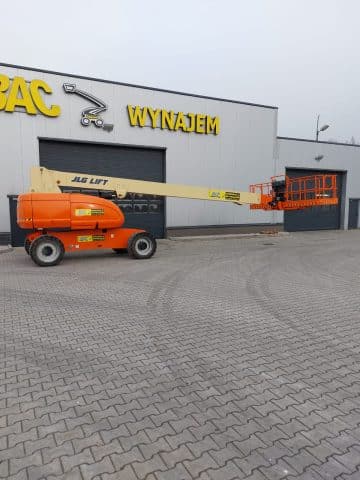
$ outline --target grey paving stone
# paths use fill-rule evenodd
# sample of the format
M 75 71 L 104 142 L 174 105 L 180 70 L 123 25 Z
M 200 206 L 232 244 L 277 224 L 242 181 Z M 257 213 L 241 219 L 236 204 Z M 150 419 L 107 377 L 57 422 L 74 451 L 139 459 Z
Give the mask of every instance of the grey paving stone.
M 325 462 L 326 461 L 328 457 L 341 453 L 341 451 L 333 446 L 328 442 L 324 440 L 320 444 L 313 446 L 307 446 L 306 449 L 307 451 L 321 462 Z
M 55 441 L 53 435 L 49 435 L 39 440 L 35 440 L 26 441 L 24 444 L 26 455 L 30 455 L 34 452 L 45 448 L 53 448 L 56 446 Z
M 260 470 L 254 470 L 250 475 L 246 477 L 246 480 L 267 480 L 268 477 L 265 477 L 263 473 L 262 474 Z
M 179 447 L 180 445 L 185 444 L 192 444 L 196 443 L 196 436 L 192 434 L 190 430 L 187 429 L 185 430 L 179 434 L 169 435 L 167 435 L 163 438 L 165 438 L 167 442 L 173 450 Z
M 304 472 L 307 468 L 319 465 L 321 464 L 321 460 L 316 457 L 308 452 L 308 451 L 304 449 L 299 451 L 298 453 L 292 456 L 283 456 L 284 460 L 300 474 Z
M 36 452 L 31 455 L 21 458 L 11 458 L 10 461 L 10 475 L 15 474 L 27 467 L 36 466 L 41 466 L 42 464 L 42 460 L 40 452 Z
M 168 443 L 164 438 L 159 438 L 157 441 L 153 442 L 149 442 L 148 439 L 145 443 L 139 444 L 138 445 L 138 446 L 145 459 L 147 460 L 149 459 L 156 454 L 163 452 L 168 452 L 172 450 L 171 446 Z
M 84 480 L 79 467 L 76 467 L 69 472 L 67 472 L 62 475 L 60 475 L 60 479 L 63 480 Z M 59 475 L 54 476 L 52 475 L 45 479 L 48 480 L 59 480 Z
M 94 478 L 97 475 L 101 475 L 106 473 L 110 474 L 114 472 L 115 470 L 114 466 L 111 461 L 109 456 L 100 461 L 95 463 L 89 464 L 84 464 L 80 465 L 80 469 L 84 479 L 85 480 Z
M 18 443 L 17 445 L 11 448 L 7 448 L 5 447 L 4 449 L 0 450 L 0 461 L 4 461 L 8 459 L 16 458 L 20 458 L 24 457 L 25 454 L 24 445 L 23 443 Z
M 360 449 L 357 449 L 351 446 L 347 452 L 340 455 L 334 455 L 333 457 L 337 462 L 342 463 L 342 464 L 353 472 L 359 469 L 360 467 Z
M 165 452 L 161 452 L 160 455 L 162 459 L 165 463 L 168 468 L 174 468 L 178 462 L 179 463 L 183 462 L 186 460 L 191 461 L 195 459 L 200 457 L 201 455 L 196 456 L 186 445 L 182 445 L 174 450 L 169 451 Z
M 90 447 L 93 455 L 96 461 L 99 461 L 106 456 L 114 453 L 118 453 L 119 454 L 124 452 L 123 448 L 118 440 L 113 440 L 112 442 L 104 444 L 93 445 Z
M 5 478 L 8 480 L 28 480 L 27 470 L 23 470 L 18 473 L 14 475 L 9 475 Z
M 271 480 L 275 480 L 286 479 L 292 475 L 296 475 L 296 470 L 294 469 L 285 462 L 280 459 L 278 462 L 270 466 L 266 467 L 261 467 L 259 470 L 264 474 L 267 479 Z
M 139 480 L 131 466 L 126 466 L 121 472 L 117 471 L 113 473 L 104 473 L 100 476 L 98 477 L 94 477 L 94 480 Z M 149 475 L 148 480 L 155 480 L 150 478 L 151 477 Z
M 316 467 L 312 467 L 312 470 L 320 474 L 321 477 L 328 479 L 335 479 L 339 476 L 343 474 L 349 474 L 354 473 L 354 469 L 346 467 L 342 464 L 338 462 L 333 458 L 329 458 L 327 461 Z
M 88 447 L 87 449 L 85 449 L 81 452 L 77 454 L 70 456 L 65 456 L 61 457 L 61 461 L 65 472 L 71 471 L 74 467 L 80 466 L 83 464 L 92 464 L 94 463 L 94 459 L 91 451 Z
M 236 479 L 241 480 L 245 478 L 246 476 L 238 466 L 237 464 L 229 460 L 225 465 L 221 467 L 216 470 L 211 469 L 206 472 L 208 476 L 211 480 L 232 480 Z
M 350 474 L 344 474 L 340 476 L 341 480 L 358 480 L 360 476 L 360 471 L 358 470 Z
M 111 460 L 115 467 L 117 471 L 122 469 L 126 466 L 134 463 L 135 462 L 144 462 L 145 460 L 141 452 L 138 447 L 133 447 L 130 451 L 121 453 L 119 454 L 114 454 L 110 455 Z
M 74 449 L 73 444 L 69 441 L 68 441 L 59 446 L 53 447 L 49 446 L 49 448 L 44 448 L 41 453 L 42 453 L 43 460 L 45 464 L 50 463 L 53 459 L 60 458 L 64 456 L 70 457 L 74 455 Z
M 200 475 L 204 471 L 209 470 L 207 469 L 212 469 L 216 470 L 219 466 L 209 454 L 205 453 L 200 457 L 190 461 L 186 460 L 183 463 L 186 468 L 191 474 L 191 475 L 195 477 Z
M 168 422 L 167 422 L 162 425 L 159 427 L 147 428 L 146 427 L 144 431 L 152 441 L 155 441 L 162 437 L 169 436 L 175 436 L 177 433 Z M 184 430 L 179 431 L 179 435 L 183 434 Z M 139 432 L 135 435 L 137 435 L 141 434 L 141 432 Z
M 155 454 L 154 456 L 149 459 L 142 462 L 133 462 L 132 466 L 136 474 L 139 479 L 144 479 L 150 474 L 157 471 L 164 471 L 168 468 L 159 454 Z
M 166 470 L 167 471 L 159 471 L 155 473 L 157 480 L 190 480 L 194 478 L 194 477 L 190 475 L 190 474 L 182 464 L 177 464 L 174 468 Z
M 52 475 L 57 476 L 62 475 L 63 471 L 59 459 L 54 459 L 53 461 L 45 465 L 34 467 L 29 467 L 27 470 L 28 476 L 28 480 L 41 480 L 49 478 Z
M 9 460 L 2 460 L 4 461 L 0 461 L 0 478 L 8 478 L 9 476 Z

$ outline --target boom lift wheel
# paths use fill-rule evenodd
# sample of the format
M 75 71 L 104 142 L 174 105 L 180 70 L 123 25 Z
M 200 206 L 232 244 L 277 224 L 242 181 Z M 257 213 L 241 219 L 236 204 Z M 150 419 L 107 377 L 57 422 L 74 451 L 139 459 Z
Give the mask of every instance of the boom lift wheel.
M 129 239 L 128 246 L 128 255 L 136 259 L 147 259 L 152 257 L 156 250 L 157 245 L 154 237 L 150 234 L 146 232 L 142 232 L 134 235 Z
M 41 235 L 32 242 L 30 248 L 30 255 L 32 259 L 37 265 L 42 266 L 54 266 L 60 263 L 63 258 L 65 250 L 62 242 L 58 238 L 51 236 L 45 235 Z

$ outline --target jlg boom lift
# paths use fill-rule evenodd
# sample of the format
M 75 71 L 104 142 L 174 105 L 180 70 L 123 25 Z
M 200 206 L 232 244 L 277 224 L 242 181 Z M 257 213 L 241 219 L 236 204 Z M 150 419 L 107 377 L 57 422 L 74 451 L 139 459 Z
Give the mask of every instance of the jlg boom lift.
M 95 249 L 112 249 L 117 253 L 127 250 L 130 256 L 139 259 L 150 258 L 156 251 L 156 241 L 150 234 L 141 229 L 123 228 L 124 216 L 119 207 L 109 200 L 95 196 L 78 193 L 61 193 L 63 189 L 76 187 L 101 191 L 114 192 L 117 198 L 124 198 L 129 192 L 148 195 L 165 196 L 245 204 L 249 204 L 251 209 L 278 210 L 292 210 L 317 206 L 337 204 L 336 175 L 317 175 L 297 178 L 281 177 L 272 177 L 271 182 L 251 185 L 249 192 L 216 189 L 100 176 L 54 171 L 41 167 L 33 167 L 31 171 L 31 180 L 30 193 L 21 194 L 18 199 L 17 220 L 20 227 L 33 231 L 26 236 L 25 249 L 35 263 L 41 266 L 52 266 L 61 262 L 65 252 Z

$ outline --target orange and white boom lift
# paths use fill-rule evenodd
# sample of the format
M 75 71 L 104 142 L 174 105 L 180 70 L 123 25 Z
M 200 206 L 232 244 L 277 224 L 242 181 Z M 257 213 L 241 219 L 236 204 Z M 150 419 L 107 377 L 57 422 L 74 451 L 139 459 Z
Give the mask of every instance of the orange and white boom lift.
M 62 193 L 62 189 L 73 188 L 111 192 L 118 198 L 125 198 L 128 193 L 228 202 L 240 205 L 249 204 L 251 209 L 276 210 L 291 210 L 317 206 L 338 204 L 336 175 L 317 175 L 297 178 L 281 177 L 272 177 L 270 182 L 251 185 L 248 192 L 154 182 L 49 170 L 43 167 L 32 167 L 30 192 L 22 194 L 18 197 L 17 220 L 19 227 L 32 231 L 26 236 L 25 249 L 35 263 L 40 266 L 53 266 L 61 262 L 65 252 L 95 249 L 113 249 L 117 254 L 127 250 L 130 256 L 139 259 L 150 258 L 156 251 L 156 241 L 152 235 L 141 229 L 123 228 L 124 216 L 120 208 L 111 201 L 97 196 L 78 193 Z

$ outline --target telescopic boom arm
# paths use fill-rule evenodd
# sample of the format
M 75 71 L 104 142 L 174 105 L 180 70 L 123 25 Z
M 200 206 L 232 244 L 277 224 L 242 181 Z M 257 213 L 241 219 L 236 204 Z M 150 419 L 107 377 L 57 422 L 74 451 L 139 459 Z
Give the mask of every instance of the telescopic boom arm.
M 244 204 L 249 204 L 251 209 L 274 210 L 297 210 L 317 206 L 334 205 L 338 204 L 337 179 L 336 174 L 325 174 L 291 178 L 287 176 L 272 177 L 270 182 L 250 185 L 250 192 L 183 185 L 102 176 L 49 170 L 43 167 L 32 167 L 31 172 L 31 192 L 38 193 L 56 193 L 61 192 L 61 187 L 72 187 L 115 192 L 118 198 L 125 198 L 128 193 L 206 200 L 235 203 L 239 205 Z
M 255 193 L 232 190 L 226 190 L 202 187 L 145 181 L 122 178 L 109 177 L 56 171 L 47 169 L 43 167 L 32 167 L 31 172 L 31 184 L 30 191 L 36 193 L 51 193 L 61 192 L 61 187 L 74 187 L 87 189 L 115 191 L 118 198 L 124 198 L 129 192 L 134 193 L 183 198 L 228 202 L 239 204 L 260 204 L 261 200 L 261 193 Z

